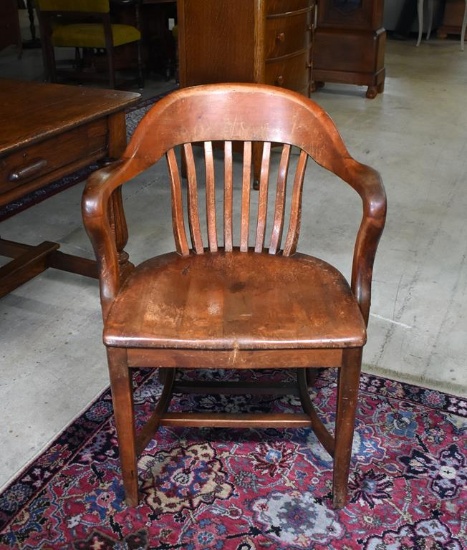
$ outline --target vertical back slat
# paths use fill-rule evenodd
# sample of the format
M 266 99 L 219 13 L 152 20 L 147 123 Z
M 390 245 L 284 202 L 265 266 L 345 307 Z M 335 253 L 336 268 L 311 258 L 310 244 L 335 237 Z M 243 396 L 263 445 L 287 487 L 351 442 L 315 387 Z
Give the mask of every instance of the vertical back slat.
M 301 221 L 301 207 L 304 176 L 308 159 L 308 155 L 303 151 L 301 150 L 295 173 L 290 210 L 289 226 L 283 253 L 286 257 L 295 253 L 298 241 Z
M 252 145 L 251 141 L 244 142 L 243 155 L 242 193 L 241 214 L 240 243 L 240 250 L 244 252 L 248 250 L 249 225 L 250 207 L 251 180 L 252 158 Z
M 208 237 L 209 248 L 211 252 L 217 252 L 218 248 L 217 235 L 216 212 L 215 187 L 215 177 L 214 162 L 212 142 L 205 142 L 204 145 L 206 178 L 206 214 Z
M 229 252 L 233 250 L 233 157 L 232 142 L 227 140 L 224 145 L 224 249 Z
M 183 146 L 184 150 L 186 165 L 188 189 L 187 202 L 188 217 L 192 246 L 196 253 L 200 254 L 204 252 L 202 237 L 200 226 L 198 195 L 196 169 L 192 144 L 188 143 Z
M 263 145 L 263 149 L 261 166 L 259 188 L 259 195 L 258 214 L 255 249 L 255 252 L 261 252 L 264 247 L 265 235 L 267 219 L 268 193 L 271 147 L 271 143 L 266 141 Z
M 186 235 L 186 230 L 184 220 L 183 205 L 180 174 L 174 149 L 170 149 L 166 155 L 170 177 L 172 197 L 172 221 L 175 244 L 177 252 L 182 255 L 185 256 L 189 254 L 189 247 Z
M 291 149 L 291 145 L 283 145 L 280 163 L 278 172 L 277 181 L 275 204 L 273 225 L 269 250 L 269 254 L 276 254 L 279 250 L 281 242 L 284 223 L 287 179 L 290 157 Z

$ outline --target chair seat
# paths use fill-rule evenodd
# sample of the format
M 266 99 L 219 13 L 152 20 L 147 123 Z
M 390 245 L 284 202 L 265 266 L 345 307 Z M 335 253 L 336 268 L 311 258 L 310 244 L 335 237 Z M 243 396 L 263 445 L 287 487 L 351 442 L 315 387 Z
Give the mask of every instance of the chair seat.
M 366 328 L 360 310 L 345 278 L 333 267 L 319 259 L 301 254 L 286 258 L 265 253 L 234 251 L 184 256 L 172 253 L 148 260 L 137 267 L 124 284 L 105 321 L 104 338 L 105 345 L 134 348 L 164 348 L 229 350 L 330 348 L 362 347 L 366 340 Z
M 60 47 L 102 48 L 106 47 L 104 28 L 101 24 L 93 24 L 87 23 L 85 24 L 73 24 L 61 25 L 55 28 L 52 35 L 52 39 L 55 46 Z M 140 40 L 141 35 L 138 29 L 130 25 L 118 24 L 112 24 L 113 45 L 118 46 Z

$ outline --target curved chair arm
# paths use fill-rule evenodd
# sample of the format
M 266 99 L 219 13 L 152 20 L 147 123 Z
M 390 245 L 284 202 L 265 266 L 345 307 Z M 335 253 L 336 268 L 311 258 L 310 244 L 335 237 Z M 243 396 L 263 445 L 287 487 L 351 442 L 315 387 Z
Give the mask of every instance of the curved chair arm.
M 98 260 L 98 270 L 100 285 L 100 293 L 104 319 L 111 304 L 118 292 L 122 282 L 119 267 L 119 260 L 115 236 L 115 232 L 110 215 L 110 200 L 114 191 L 130 178 L 129 161 L 118 160 L 95 172 L 89 177 L 84 190 L 82 200 L 82 213 L 84 226 L 93 247 L 95 255 Z M 131 172 L 134 173 L 134 167 Z
M 359 304 L 365 323 L 368 324 L 369 313 L 371 301 L 371 286 L 373 267 L 377 247 L 385 224 L 387 205 L 386 193 L 379 173 L 371 167 L 364 165 L 353 159 L 347 159 L 348 167 L 348 172 L 346 180 L 358 193 L 362 199 L 363 211 L 362 218 L 355 242 L 352 267 L 351 288 Z

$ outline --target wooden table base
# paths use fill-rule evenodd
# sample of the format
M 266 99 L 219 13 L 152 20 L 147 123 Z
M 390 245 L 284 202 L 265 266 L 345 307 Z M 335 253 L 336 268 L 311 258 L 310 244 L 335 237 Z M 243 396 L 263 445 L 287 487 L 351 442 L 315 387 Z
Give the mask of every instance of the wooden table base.
M 14 259 L 0 268 L 0 298 L 4 296 L 49 268 L 53 268 L 90 277 L 97 278 L 97 266 L 95 261 L 64 253 L 58 250 L 60 245 L 54 242 L 45 241 L 38 245 L 34 246 L 7 240 L 0 238 L 0 255 Z

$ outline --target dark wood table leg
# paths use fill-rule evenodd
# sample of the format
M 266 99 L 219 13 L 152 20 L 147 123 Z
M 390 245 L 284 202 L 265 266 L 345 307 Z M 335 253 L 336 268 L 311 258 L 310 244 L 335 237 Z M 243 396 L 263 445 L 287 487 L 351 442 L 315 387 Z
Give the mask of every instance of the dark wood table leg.
M 36 246 L 22 247 L 13 252 L 12 248 L 16 243 L 0 239 L 0 254 L 7 257 L 13 257 L 14 259 L 0 268 L 0 297 L 4 296 L 26 282 L 30 280 L 48 268 L 48 255 L 60 246 L 55 243 L 46 241 Z
M 98 277 L 96 261 L 64 253 L 58 250 L 60 245 L 54 242 L 45 241 L 35 246 L 16 242 L 0 238 L 0 255 L 14 259 L 0 268 L 0 298 L 4 296 L 49 268 L 53 268 L 94 278 Z

